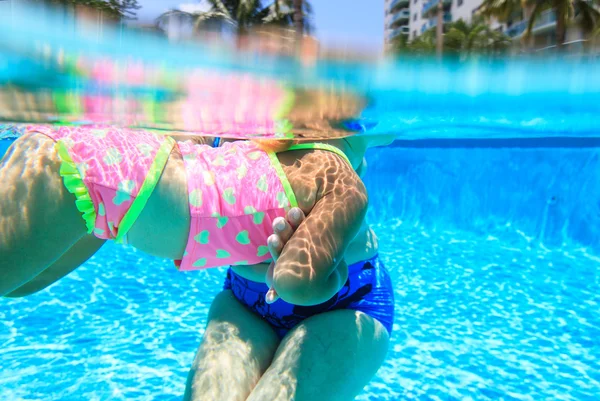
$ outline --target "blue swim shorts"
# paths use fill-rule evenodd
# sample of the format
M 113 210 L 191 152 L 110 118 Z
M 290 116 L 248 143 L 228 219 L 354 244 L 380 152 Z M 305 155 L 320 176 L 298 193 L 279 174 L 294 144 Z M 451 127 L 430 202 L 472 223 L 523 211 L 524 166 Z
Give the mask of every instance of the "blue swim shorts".
M 350 265 L 348 279 L 340 291 L 329 300 L 321 304 L 310 306 L 300 306 L 291 304 L 279 299 L 272 304 L 265 303 L 265 295 L 269 289 L 266 284 L 249 280 L 240 276 L 230 269 L 228 270 L 224 288 L 232 291 L 234 296 L 244 305 L 269 323 L 281 338 L 290 330 L 306 318 L 320 313 L 342 309 L 347 309 L 360 311 L 378 320 L 387 330 L 391 335 L 394 313 L 394 297 L 392 284 L 388 272 L 378 256 Z

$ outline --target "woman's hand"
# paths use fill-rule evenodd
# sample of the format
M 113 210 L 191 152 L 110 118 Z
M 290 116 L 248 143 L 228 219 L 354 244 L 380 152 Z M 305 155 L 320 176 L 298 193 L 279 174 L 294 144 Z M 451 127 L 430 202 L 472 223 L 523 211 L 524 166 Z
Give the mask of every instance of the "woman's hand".
M 293 233 L 303 221 L 305 217 L 304 213 L 301 209 L 296 207 L 289 210 L 287 216 L 287 220 L 283 218 L 278 218 L 273 221 L 273 229 L 274 233 L 268 239 L 268 247 L 273 260 L 271 263 L 267 272 L 266 282 L 270 289 L 269 290 L 266 295 L 266 302 L 270 304 L 276 301 L 279 297 L 273 287 L 273 275 L 275 264 L 283 248 Z

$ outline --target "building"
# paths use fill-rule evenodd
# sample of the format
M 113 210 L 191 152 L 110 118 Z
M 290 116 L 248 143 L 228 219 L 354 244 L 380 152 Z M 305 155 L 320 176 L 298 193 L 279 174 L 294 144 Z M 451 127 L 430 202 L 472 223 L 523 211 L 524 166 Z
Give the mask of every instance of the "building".
M 419 35 L 423 33 L 427 30 L 433 28 L 437 27 L 437 16 L 440 0 L 429 0 L 425 1 L 421 10 L 421 16 L 426 22 L 422 25 L 420 30 Z M 453 3 L 461 2 L 461 6 L 458 7 L 461 8 L 465 0 L 442 0 L 443 10 L 444 8 L 443 21 L 444 24 L 453 21 L 451 11 Z
M 439 0 L 385 0 L 385 41 L 387 46 L 398 36 L 405 36 L 408 40 L 412 40 L 431 28 L 437 27 L 437 13 Z M 462 19 L 466 21 L 470 21 L 475 12 L 479 7 L 483 0 L 442 0 L 444 9 L 444 23 Z
M 411 0 L 411 8 L 410 31 L 409 40 L 412 40 L 423 33 L 426 30 L 430 20 L 423 16 L 422 10 L 429 2 L 429 0 Z
M 426 31 L 436 27 L 438 6 L 441 1 L 444 8 L 443 24 L 460 20 L 471 22 L 473 17 L 477 16 L 483 2 L 482 0 L 385 0 L 385 43 L 387 48 L 400 35 L 410 41 L 421 35 Z M 543 51 L 554 48 L 556 44 L 556 15 L 553 10 L 547 10 L 540 15 L 535 23 L 530 40 L 524 40 L 524 34 L 527 28 L 531 9 L 525 9 L 523 13 L 519 13 L 511 20 L 501 23 L 492 19 L 488 23 L 491 28 L 503 32 L 512 39 L 516 51 Z M 583 34 L 576 21 L 567 27 L 565 44 L 569 51 L 580 52 L 583 48 L 586 41 Z
M 514 18 L 510 19 L 504 23 L 491 22 L 492 28 L 497 28 L 503 32 L 512 39 L 515 51 L 541 53 L 554 50 L 556 47 L 556 13 L 552 10 L 547 10 L 541 13 L 536 20 L 533 26 L 530 38 L 526 39 L 524 36 L 528 26 L 532 8 L 527 8 L 521 12 L 517 13 Z M 566 51 L 570 53 L 581 54 L 586 46 L 588 51 L 593 50 L 597 52 L 598 48 L 593 48 L 592 43 L 587 41 L 585 35 L 581 28 L 579 19 L 575 18 L 566 28 L 566 35 L 564 45 Z
M 536 20 L 532 30 L 532 34 L 529 41 L 524 41 L 524 35 L 529 23 L 529 18 L 518 18 L 514 21 L 509 20 L 505 25 L 504 33 L 512 39 L 516 47 L 519 47 L 536 51 L 549 47 L 553 47 L 556 43 L 556 13 L 552 10 L 548 10 L 543 12 Z M 566 42 L 578 41 L 582 39 L 582 31 L 575 26 L 567 27 L 566 38 Z M 530 14 L 529 11 L 524 14 Z
M 410 9 L 410 4 L 411 0 L 385 0 L 385 14 L 384 23 L 385 25 L 384 38 L 386 46 L 387 46 L 399 37 L 408 37 L 409 33 L 409 22 L 411 18 Z

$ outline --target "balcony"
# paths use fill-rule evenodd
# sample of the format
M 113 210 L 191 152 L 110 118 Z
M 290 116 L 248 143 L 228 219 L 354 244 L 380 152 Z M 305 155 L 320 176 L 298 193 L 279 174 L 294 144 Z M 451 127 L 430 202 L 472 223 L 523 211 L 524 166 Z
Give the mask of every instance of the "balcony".
M 446 24 L 452 22 L 452 17 L 450 13 L 445 13 L 443 16 L 443 24 Z M 437 26 L 437 17 L 435 17 L 431 19 L 427 25 L 428 25 L 428 29 L 432 28 Z
M 437 26 L 437 17 L 432 17 L 426 24 L 422 25 L 421 29 L 421 33 L 423 33 L 427 30 L 433 28 Z M 452 22 L 452 15 L 449 13 L 445 13 L 443 17 L 443 23 L 446 24 Z
M 556 13 L 552 10 L 547 10 L 540 14 L 533 27 L 531 32 L 535 33 L 541 30 L 546 29 L 555 25 L 556 21 Z M 528 20 L 523 20 L 513 25 L 505 31 L 505 34 L 512 38 L 517 38 L 522 36 L 526 30 L 529 22 Z
M 437 12 L 437 4 L 438 6 L 440 0 L 430 0 L 430 1 L 424 4 L 422 11 L 422 17 L 425 18 L 429 18 Z M 451 7 L 452 1 L 453 0 L 441 0 L 445 11 L 449 9 Z
M 406 7 L 410 4 L 410 0 L 393 0 L 390 5 L 389 8 L 389 12 L 393 13 L 394 12 L 402 8 Z
M 404 24 L 408 22 L 410 18 L 410 12 L 408 8 L 405 8 L 394 14 L 392 18 L 389 23 L 389 28 L 394 28 Z
M 400 35 L 408 35 L 410 31 L 409 26 L 402 26 L 402 27 L 391 30 L 388 35 L 388 40 L 391 40 L 396 37 Z

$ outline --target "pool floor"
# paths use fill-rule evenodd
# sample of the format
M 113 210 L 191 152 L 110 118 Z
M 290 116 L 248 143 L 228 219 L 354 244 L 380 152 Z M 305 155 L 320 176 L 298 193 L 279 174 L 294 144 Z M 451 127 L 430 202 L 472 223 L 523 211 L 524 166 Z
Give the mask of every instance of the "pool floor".
M 506 234 L 506 238 L 483 237 L 466 232 L 428 231 L 394 221 L 374 225 L 381 240 L 381 255 L 392 275 L 396 299 L 396 319 L 388 357 L 376 376 L 357 400 L 546 400 L 597 400 L 600 393 L 600 290 L 600 259 L 580 248 L 546 249 L 518 233 Z M 202 336 L 211 299 L 220 291 L 225 269 L 186 273 L 177 272 L 168 261 L 147 256 L 135 250 L 107 243 L 100 252 L 74 273 L 43 292 L 24 299 L 0 299 L 0 387 L 5 400 L 51 399 L 56 400 L 180 400 L 188 368 Z

